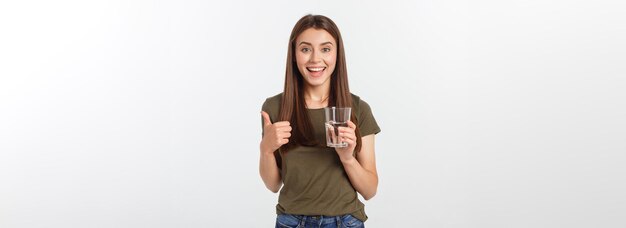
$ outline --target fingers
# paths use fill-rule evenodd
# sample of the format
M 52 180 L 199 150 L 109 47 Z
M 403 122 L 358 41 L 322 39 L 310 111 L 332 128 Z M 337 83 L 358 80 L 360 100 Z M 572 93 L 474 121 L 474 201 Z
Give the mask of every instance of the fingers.
M 343 156 L 350 156 L 354 153 L 353 152 L 357 145 L 357 137 L 355 132 L 356 130 L 356 126 L 353 122 L 349 120 L 348 122 L 348 126 L 346 127 L 338 127 L 339 132 L 338 136 L 341 142 L 347 143 L 348 145 L 347 147 L 339 148 L 335 148 L 335 150 L 339 153 L 340 157 Z
M 264 112 L 266 111 L 261 111 L 262 116 L 264 121 L 264 125 L 270 125 L 272 124 L 269 116 L 268 113 Z
M 350 120 L 348 120 L 348 127 L 352 129 L 356 129 L 356 125 Z
M 276 126 L 277 131 L 280 132 L 291 132 L 292 128 L 292 127 L 288 125 L 286 126 Z
M 291 135 L 292 128 L 289 121 L 283 121 L 272 123 L 268 113 L 264 111 L 261 111 L 263 122 L 264 128 L 266 132 L 267 142 L 271 142 L 275 146 L 273 146 L 276 150 L 281 146 L 288 143 Z
M 267 136 L 269 141 L 272 142 L 274 148 L 277 149 L 281 146 L 288 143 L 291 136 L 292 127 L 288 121 L 284 121 L 276 122 L 272 124 L 269 119 L 269 115 L 265 112 L 261 112 L 264 120 L 265 131 L 268 132 Z
M 286 140 L 281 144 L 286 144 L 291 136 L 291 132 L 292 128 L 289 126 L 286 126 L 282 127 L 277 127 L 276 130 L 277 138 L 279 139 Z
M 341 140 L 342 141 L 347 143 L 351 145 L 355 145 L 356 143 L 356 134 L 355 132 L 356 126 L 353 122 L 349 120 L 348 123 L 348 127 L 339 127 L 339 136 Z
M 338 127 L 338 129 L 340 133 L 346 133 L 355 134 L 356 125 L 350 121 L 348 121 L 348 127 Z
M 349 144 L 347 145 L 356 145 L 356 140 L 348 137 L 341 137 L 341 141 L 347 143 Z
M 286 121 L 282 121 L 274 123 L 275 126 L 279 127 L 290 126 L 290 122 Z
M 279 129 L 277 129 L 276 132 L 276 143 L 279 148 L 281 146 L 288 143 L 289 141 L 290 136 L 291 138 L 291 133 L 288 131 L 283 131 Z
M 356 141 L 356 135 L 352 132 L 353 133 L 347 132 L 341 132 L 340 131 L 339 136 L 342 141 L 350 140 L 348 141 Z
M 277 122 L 273 124 L 274 128 L 275 128 L 277 133 L 286 132 L 288 133 L 291 132 L 292 128 L 290 125 L 291 124 L 287 121 L 280 121 L 282 122 Z

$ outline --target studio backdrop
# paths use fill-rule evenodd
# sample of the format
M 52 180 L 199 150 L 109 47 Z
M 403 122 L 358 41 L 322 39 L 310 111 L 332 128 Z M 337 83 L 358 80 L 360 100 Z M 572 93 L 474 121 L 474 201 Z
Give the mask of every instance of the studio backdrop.
M 365 202 L 369 227 L 626 227 L 626 200 L 626 53 L 626 4 L 622 1 L 462 1 L 273 1 L 3 1 L 0 5 L 0 228 L 71 227 L 273 227 L 278 196 L 265 188 L 258 173 L 261 133 L 261 106 L 264 100 L 283 91 L 289 33 L 297 20 L 306 14 L 324 14 L 336 22 L 344 37 L 350 90 L 369 103 L 382 130 L 376 137 L 376 156 L 380 181 L 377 196 Z

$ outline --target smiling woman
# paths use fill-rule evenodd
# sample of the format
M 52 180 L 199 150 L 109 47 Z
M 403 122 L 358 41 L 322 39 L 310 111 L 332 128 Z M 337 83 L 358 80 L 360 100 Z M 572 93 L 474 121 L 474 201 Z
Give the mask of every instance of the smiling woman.
M 329 33 L 322 29 L 310 28 L 301 33 L 297 40 L 296 57 L 298 69 L 302 74 L 305 80 L 310 87 L 317 87 L 324 88 L 329 87 L 331 73 L 335 70 L 337 52 L 334 47 L 336 42 L 334 38 Z M 311 98 L 310 93 L 308 98 Z
M 263 129 L 263 137 L 260 144 L 260 174 L 267 188 L 273 192 L 281 191 L 276 209 L 277 213 L 276 227 L 363 227 L 367 216 L 364 210 L 364 204 L 357 198 L 357 191 L 367 201 L 375 195 L 378 183 L 378 178 L 374 153 L 374 137 L 380 130 L 368 104 L 349 91 L 343 42 L 339 30 L 333 21 L 322 15 L 307 15 L 300 19 L 292 30 L 287 57 L 284 91 L 266 100 L 262 107 Z M 347 127 L 339 127 L 339 138 L 348 145 L 341 148 L 325 147 L 324 108 L 331 106 L 352 108 L 352 113 Z

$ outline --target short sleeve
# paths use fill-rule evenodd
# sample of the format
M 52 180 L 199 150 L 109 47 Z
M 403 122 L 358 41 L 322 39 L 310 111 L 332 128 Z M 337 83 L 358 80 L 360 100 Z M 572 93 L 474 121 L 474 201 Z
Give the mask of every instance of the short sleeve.
M 266 99 L 262 106 L 261 110 L 269 114 L 268 101 L 268 99 Z M 262 114 L 261 116 L 261 123 L 262 137 L 264 134 L 264 119 Z M 271 117 L 270 118 L 271 120 Z
M 359 108 L 359 111 L 357 116 L 358 126 L 362 137 L 365 136 L 372 134 L 376 134 L 380 132 L 381 130 L 376 121 L 373 114 L 369 104 L 362 100 L 359 100 L 358 104 Z
M 275 122 L 278 118 L 279 107 L 281 98 L 280 94 L 273 97 L 267 98 L 263 104 L 261 110 L 266 112 L 269 116 L 271 122 Z M 276 161 L 277 167 L 281 170 L 282 170 L 282 159 L 279 150 L 275 150 L 274 154 Z M 262 135 L 263 137 L 264 125 L 263 118 L 261 115 L 261 123 Z M 281 171 L 281 176 L 282 176 L 282 172 Z
M 261 110 L 266 112 L 269 116 L 272 123 L 276 122 L 278 118 L 280 105 L 281 94 L 271 97 L 267 98 L 262 105 L 262 106 Z M 264 121 L 262 115 L 261 118 L 261 124 L 262 134 L 263 136 L 263 132 L 264 128 L 263 129 Z

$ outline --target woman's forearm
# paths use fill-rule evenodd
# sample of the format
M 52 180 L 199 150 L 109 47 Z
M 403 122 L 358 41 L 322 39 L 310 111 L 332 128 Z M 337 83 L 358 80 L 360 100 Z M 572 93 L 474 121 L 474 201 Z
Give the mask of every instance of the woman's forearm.
M 259 169 L 260 175 L 266 187 L 271 191 L 275 193 L 278 192 L 282 184 L 282 182 L 279 169 L 277 165 L 276 158 L 273 151 L 269 151 L 262 146 L 261 144 L 260 148 L 261 148 Z
M 343 161 L 342 159 L 342 163 L 351 183 L 357 192 L 361 194 L 365 200 L 369 200 L 376 194 L 378 183 L 378 178 L 377 173 L 370 171 L 366 169 L 360 164 L 356 158 L 352 157 L 353 158 Z

